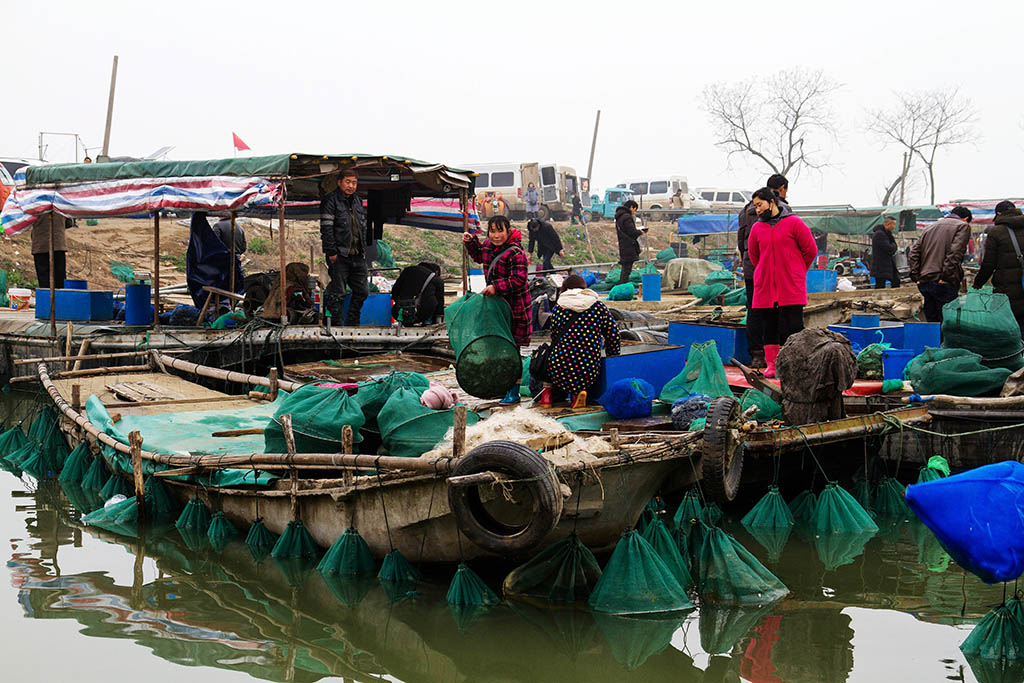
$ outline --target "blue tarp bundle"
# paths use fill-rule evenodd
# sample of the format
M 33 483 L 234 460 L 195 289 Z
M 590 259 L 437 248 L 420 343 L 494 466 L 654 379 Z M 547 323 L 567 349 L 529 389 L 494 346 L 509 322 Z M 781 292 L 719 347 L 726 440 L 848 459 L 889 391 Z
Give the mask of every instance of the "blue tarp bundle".
M 738 214 L 703 214 L 682 216 L 678 218 L 678 235 L 699 235 L 734 232 L 738 232 Z
M 186 279 L 190 294 L 197 308 L 202 308 L 209 294 L 202 289 L 205 285 L 225 290 L 230 290 L 229 264 L 231 257 L 230 251 L 216 235 L 213 231 L 204 212 L 195 212 L 192 216 L 189 242 L 186 255 Z M 241 292 L 244 279 L 238 256 L 236 254 L 235 273 L 236 290 Z

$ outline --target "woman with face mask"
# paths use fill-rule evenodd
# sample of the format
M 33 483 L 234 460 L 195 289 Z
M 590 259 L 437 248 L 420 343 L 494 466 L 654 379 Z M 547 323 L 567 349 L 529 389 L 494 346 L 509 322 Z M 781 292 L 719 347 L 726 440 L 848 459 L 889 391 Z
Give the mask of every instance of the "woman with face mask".
M 752 201 L 759 220 L 752 226 L 748 242 L 748 254 L 754 266 L 754 289 L 752 306 L 760 317 L 764 330 L 766 377 L 774 377 L 776 360 L 780 347 L 790 335 L 803 329 L 803 309 L 807 302 L 806 273 L 816 259 L 817 251 L 815 240 L 806 224 L 794 214 L 786 203 L 780 201 L 772 189 L 765 187 L 754 192 Z

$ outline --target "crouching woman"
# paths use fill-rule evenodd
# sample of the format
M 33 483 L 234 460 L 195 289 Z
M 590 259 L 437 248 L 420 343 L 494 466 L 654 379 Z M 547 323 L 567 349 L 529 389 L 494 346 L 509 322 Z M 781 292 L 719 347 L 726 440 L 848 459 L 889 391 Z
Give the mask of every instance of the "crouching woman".
M 587 391 L 596 381 L 600 370 L 602 345 L 607 355 L 618 355 L 622 346 L 617 324 L 596 293 L 586 287 L 585 281 L 579 275 L 571 275 L 566 278 L 550 319 L 552 346 L 547 369 L 550 385 L 546 386 L 538 399 L 539 405 L 552 405 L 552 387 L 568 395 L 574 409 L 586 406 Z

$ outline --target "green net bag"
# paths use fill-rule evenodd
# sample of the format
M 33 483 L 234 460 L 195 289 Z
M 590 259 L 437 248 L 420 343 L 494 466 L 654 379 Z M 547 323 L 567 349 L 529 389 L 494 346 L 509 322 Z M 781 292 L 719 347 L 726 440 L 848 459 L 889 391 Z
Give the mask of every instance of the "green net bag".
M 985 365 L 992 368 L 999 367 L 1014 371 L 1024 366 L 1024 360 L 1021 356 L 1022 345 L 1020 328 L 1014 316 L 1008 297 L 1004 294 L 971 290 L 943 306 L 941 331 L 943 349 L 967 349 L 981 356 Z
M 678 257 L 675 249 L 671 247 L 662 250 L 657 253 L 655 257 L 657 262 L 662 263 L 666 263 L 669 261 Z
M 415 583 L 422 578 L 420 574 L 398 549 L 393 549 L 383 557 L 382 565 L 376 577 L 383 583 L 404 586 Z
M 687 490 L 682 499 L 673 516 L 674 527 L 684 529 L 687 535 L 691 527 L 699 521 L 702 517 L 703 507 L 701 503 L 699 493 L 695 487 Z
M 500 602 L 498 595 L 486 585 L 484 581 L 464 563 L 459 563 L 456 573 L 451 582 L 445 600 L 451 605 L 459 607 L 479 607 L 495 605 Z
M 621 266 L 615 266 L 608 271 L 604 278 L 604 282 L 614 285 L 617 284 L 621 276 Z
M 615 285 L 606 281 L 601 281 L 595 283 L 589 287 L 593 292 L 602 293 L 609 292 Z
M 445 434 L 454 424 L 454 409 L 444 410 L 433 410 L 422 405 L 417 394 L 413 391 L 402 388 L 393 393 L 381 410 L 378 419 L 382 442 L 390 455 L 400 457 L 418 457 L 431 450 L 444 439 Z M 479 417 L 476 413 L 469 411 L 466 417 L 467 426 L 479 422 Z
M 791 529 L 795 523 L 794 516 L 785 502 L 777 486 L 771 485 L 766 493 L 759 501 L 741 520 L 741 524 L 748 529 Z
M 116 474 L 111 474 L 104 486 L 100 489 L 100 494 L 104 500 L 108 500 L 114 496 L 119 495 L 123 495 L 127 496 L 130 492 L 126 481 L 122 477 Z
M 207 531 L 207 538 L 212 548 L 217 552 L 222 551 L 227 545 L 231 541 L 240 535 L 236 527 L 227 518 L 222 511 L 217 511 L 213 516 Z
M 166 486 L 159 478 L 149 477 L 146 481 L 144 487 L 144 501 L 148 523 L 161 525 L 168 524 L 176 518 L 178 509 L 178 504 L 171 496 Z
M 28 437 L 20 426 L 16 425 L 0 434 L 0 459 L 4 458 L 8 455 L 20 449 L 28 444 Z
M 106 482 L 108 477 L 105 465 L 101 457 L 95 457 L 85 474 L 80 485 L 84 488 L 97 492 L 103 487 Z
M 671 403 L 681 398 L 697 394 L 702 394 L 714 398 L 732 395 L 715 340 L 704 343 L 695 343 L 691 345 L 683 371 L 664 385 L 659 397 L 661 401 Z
M 7 271 L 0 268 L 0 307 L 6 308 L 11 304 L 7 293 L 8 292 L 7 281 Z
M 601 575 L 601 569 L 591 552 L 574 533 L 544 548 L 532 558 L 509 573 L 503 583 L 503 594 L 510 598 L 534 598 L 556 603 L 570 603 L 586 599 Z
M 271 553 L 274 559 L 288 559 L 315 558 L 321 552 L 300 519 L 293 519 L 288 524 L 284 532 L 278 539 Z
M 594 611 L 615 614 L 642 614 L 692 609 L 693 605 L 687 596 L 685 590 L 651 545 L 636 530 L 630 530 L 620 539 L 591 594 L 588 603 Z
M 878 517 L 885 520 L 904 519 L 909 519 L 911 513 L 904 497 L 907 488 L 891 477 L 883 477 L 879 482 L 874 498 L 873 508 Z
M 855 499 L 866 509 L 871 509 L 873 506 L 874 492 L 868 480 L 863 478 L 859 479 L 854 479 L 854 484 L 852 493 Z
M 97 493 L 90 489 L 85 489 L 79 484 L 72 482 L 61 483 L 61 487 L 68 502 L 77 510 L 84 515 L 89 513 L 103 506 L 103 501 L 100 500 Z
M 1011 373 L 1009 369 L 998 367 L 989 368 L 985 366 L 980 355 L 963 348 L 926 348 L 924 352 L 911 360 L 906 369 L 906 376 L 912 384 L 915 391 L 921 394 L 948 394 L 970 397 L 979 396 L 999 391 Z
M 1024 625 L 1016 617 L 1007 605 L 1003 604 L 988 612 L 971 632 L 960 646 L 961 651 L 966 655 L 972 655 L 987 659 L 998 659 L 1019 660 L 1024 659 Z
M 349 527 L 332 545 L 324 555 L 317 567 L 318 571 L 323 575 L 339 575 L 355 577 L 364 576 L 372 576 L 376 569 L 370 550 L 366 542 L 353 527 Z
M 692 588 L 695 584 L 688 567 L 689 563 L 688 558 L 683 557 L 676 542 L 664 524 L 660 519 L 656 519 L 650 523 L 642 534 L 664 563 L 674 577 L 684 589 Z
M 60 469 L 59 463 L 51 450 L 41 447 L 33 450 L 30 456 L 21 463 L 21 469 L 38 480 L 53 479 L 59 475 Z
M 746 305 L 746 299 L 747 295 L 745 287 L 738 287 L 730 290 L 722 296 L 722 301 L 723 305 L 730 306 L 742 306 Z
M 828 482 L 818 497 L 810 523 L 815 532 L 819 534 L 834 533 L 857 533 L 864 532 L 877 533 L 878 527 L 869 514 L 853 496 L 835 482 Z
M 723 269 L 724 270 L 717 270 L 710 273 L 705 277 L 705 284 L 709 285 L 714 284 L 721 284 L 725 285 L 729 288 L 733 287 L 735 283 L 735 277 L 731 271 Z
M 700 300 L 701 305 L 707 304 L 716 303 L 719 296 L 726 294 L 730 288 L 724 284 L 717 283 L 711 284 L 696 284 L 688 286 L 688 293 Z
M 36 455 L 40 447 L 36 442 L 30 440 L 26 445 L 10 454 L 4 458 L 5 462 L 20 473 L 23 463 Z M 102 482 L 106 484 L 106 479 Z
M 632 301 L 636 295 L 636 287 L 631 283 L 630 282 L 614 285 L 609 291 L 608 299 L 611 301 Z
M 121 535 L 134 536 L 137 532 L 137 514 L 136 497 L 131 497 L 116 503 L 106 505 L 87 514 L 82 517 L 82 522 L 88 525 L 95 526 Z
M 365 421 L 362 432 L 371 437 L 369 446 L 375 449 L 379 444 L 379 427 L 377 419 L 381 409 L 393 393 L 400 388 L 407 388 L 420 395 L 429 387 L 429 381 L 423 374 L 412 372 L 394 371 L 383 377 L 360 384 L 357 392 L 354 397 L 362 409 Z
M 179 531 L 185 531 L 192 532 L 198 535 L 205 535 L 208 530 L 211 519 L 210 512 L 200 499 L 193 498 L 188 501 L 175 524 Z
M 74 449 L 66 460 L 58 478 L 61 483 L 73 483 L 80 484 L 86 473 L 93 459 L 86 442 L 82 442 Z
M 264 434 L 266 453 L 285 453 L 287 449 L 280 421 L 281 415 L 291 415 L 296 451 L 300 453 L 337 453 L 341 447 L 341 430 L 344 425 L 350 425 L 353 430 L 354 441 L 358 442 L 362 438 L 359 432 L 365 421 L 361 406 L 344 389 L 311 385 L 304 385 L 283 399 L 265 429 Z
M 765 604 L 782 598 L 789 592 L 785 585 L 736 540 L 720 528 L 706 526 L 703 542 L 700 552 L 698 589 L 702 602 L 737 604 Z
M 642 276 L 646 274 L 655 274 L 659 273 L 658 268 L 653 264 L 646 264 L 631 271 L 629 281 L 634 284 L 640 284 L 642 280 Z
M 277 538 L 273 533 L 268 530 L 263 522 L 262 518 L 257 518 L 250 527 L 246 537 L 245 542 L 254 558 L 259 561 L 269 555 L 276 543 Z
M 522 372 L 522 363 L 518 345 L 513 338 L 511 330 L 511 311 L 507 302 L 500 297 L 468 293 L 445 308 L 445 319 L 450 343 L 456 356 L 456 377 L 460 387 L 473 396 L 486 399 L 502 397 L 518 382 Z
M 630 671 L 640 668 L 651 657 L 663 651 L 670 646 L 674 635 L 680 626 L 680 618 L 678 614 L 671 615 L 629 616 L 594 613 L 594 620 L 608 644 L 611 654 L 617 662 Z M 610 678 L 614 679 L 623 677 L 612 674 Z
M 133 268 L 129 263 L 117 261 L 108 261 L 111 274 L 118 280 L 123 283 L 129 284 L 135 282 L 135 274 Z
M 925 465 L 919 472 L 917 483 L 923 483 L 936 480 L 950 475 L 950 469 L 948 463 L 944 457 L 940 456 L 932 456 Z
M 380 268 L 394 268 L 396 265 L 393 256 L 393 249 L 386 241 L 378 240 L 375 243 L 377 247 L 377 255 L 374 261 Z
M 756 405 L 759 409 L 753 418 L 759 422 L 766 422 L 782 419 L 782 410 L 781 405 L 765 393 L 752 388 L 745 390 L 740 399 L 741 412 L 744 412 L 752 406 Z
M 879 380 L 883 379 L 884 374 L 883 369 L 883 351 L 892 347 L 890 344 L 880 343 L 875 343 L 869 345 L 857 354 L 857 375 L 858 379 Z

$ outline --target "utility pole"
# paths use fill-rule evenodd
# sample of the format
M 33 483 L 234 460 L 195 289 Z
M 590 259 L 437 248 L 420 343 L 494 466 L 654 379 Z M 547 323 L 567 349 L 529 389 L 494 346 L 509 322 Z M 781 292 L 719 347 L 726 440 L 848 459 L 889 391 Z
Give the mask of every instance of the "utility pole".
M 103 162 L 109 158 L 109 147 L 112 118 L 118 61 L 118 57 L 116 54 L 113 58 L 112 74 L 111 76 L 105 129 L 102 150 Z
M 591 185 L 591 190 L 593 189 L 592 178 L 592 169 L 596 147 L 596 144 L 600 119 L 600 110 L 598 110 L 596 116 L 595 124 L 587 172 L 587 178 Z

